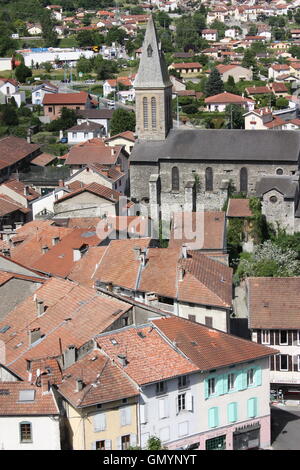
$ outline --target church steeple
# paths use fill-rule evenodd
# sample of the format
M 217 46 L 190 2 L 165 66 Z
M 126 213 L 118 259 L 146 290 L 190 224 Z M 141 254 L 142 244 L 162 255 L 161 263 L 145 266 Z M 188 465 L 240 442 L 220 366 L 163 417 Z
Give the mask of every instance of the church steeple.
M 169 77 L 166 64 L 161 50 L 159 46 L 156 29 L 152 15 L 151 15 L 147 25 L 138 72 L 134 84 L 136 99 L 136 131 L 140 140 L 161 140 L 165 139 L 172 125 L 172 115 L 171 111 L 172 93 L 172 83 Z

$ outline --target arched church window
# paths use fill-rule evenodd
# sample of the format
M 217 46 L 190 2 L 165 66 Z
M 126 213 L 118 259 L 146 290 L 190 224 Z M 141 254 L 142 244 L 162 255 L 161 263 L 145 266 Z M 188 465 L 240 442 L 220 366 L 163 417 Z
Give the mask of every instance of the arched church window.
M 179 191 L 179 171 L 178 167 L 173 167 L 172 170 L 172 191 Z
M 205 190 L 208 191 L 213 191 L 213 171 L 211 167 L 207 167 L 205 171 Z
M 248 172 L 247 168 L 243 167 L 240 171 L 240 191 L 243 192 L 247 193 L 248 191 Z
M 151 104 L 152 122 L 152 128 L 156 128 L 157 124 L 157 116 L 156 99 L 157 98 L 153 97 L 151 99 Z
M 149 44 L 147 48 L 147 55 L 148 57 L 152 57 L 153 51 L 151 44 Z
M 148 128 L 148 101 L 147 97 L 144 97 L 143 100 L 143 117 L 144 127 L 145 129 Z

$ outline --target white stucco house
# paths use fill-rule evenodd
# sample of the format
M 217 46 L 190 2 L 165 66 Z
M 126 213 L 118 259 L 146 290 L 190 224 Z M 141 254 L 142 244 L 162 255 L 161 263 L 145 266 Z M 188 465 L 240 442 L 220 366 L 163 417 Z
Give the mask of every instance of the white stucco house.
M 71 128 L 67 129 L 67 136 L 69 144 L 76 144 L 84 142 L 96 138 L 101 138 L 104 134 L 104 130 L 102 124 L 93 123 L 88 120 L 80 124 L 76 125 Z

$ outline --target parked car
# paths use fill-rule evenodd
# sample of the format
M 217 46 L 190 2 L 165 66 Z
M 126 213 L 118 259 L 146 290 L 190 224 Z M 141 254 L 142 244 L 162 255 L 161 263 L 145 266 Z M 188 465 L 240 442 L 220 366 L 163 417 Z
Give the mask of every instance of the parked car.
M 96 82 L 96 80 L 94 79 L 89 79 L 84 81 L 86 82 L 84 83 L 88 84 L 92 84 Z
M 64 143 L 63 144 L 68 142 L 68 138 L 66 137 L 64 137 L 60 139 L 60 143 Z

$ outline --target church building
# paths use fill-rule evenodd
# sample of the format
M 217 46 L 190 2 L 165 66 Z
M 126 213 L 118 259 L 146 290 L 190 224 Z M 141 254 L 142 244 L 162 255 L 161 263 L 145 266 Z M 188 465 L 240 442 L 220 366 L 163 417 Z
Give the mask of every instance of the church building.
M 155 218 L 160 216 L 162 220 L 168 220 L 172 212 L 180 211 L 221 210 L 228 194 L 228 187 L 247 196 L 256 196 L 256 185 L 261 177 L 277 175 L 289 176 L 298 181 L 299 156 L 300 152 L 300 133 L 296 131 L 252 130 L 231 130 L 227 129 L 215 130 L 181 128 L 173 129 L 172 106 L 172 85 L 158 40 L 155 26 L 152 16 L 150 16 L 144 40 L 138 72 L 134 85 L 136 94 L 136 129 L 137 139 L 130 157 L 130 176 L 131 198 L 135 201 L 149 206 L 151 216 Z M 160 206 L 160 212 L 152 208 Z

